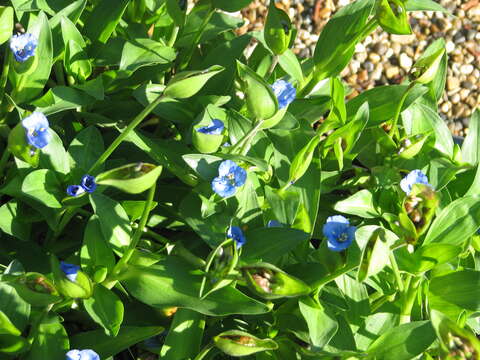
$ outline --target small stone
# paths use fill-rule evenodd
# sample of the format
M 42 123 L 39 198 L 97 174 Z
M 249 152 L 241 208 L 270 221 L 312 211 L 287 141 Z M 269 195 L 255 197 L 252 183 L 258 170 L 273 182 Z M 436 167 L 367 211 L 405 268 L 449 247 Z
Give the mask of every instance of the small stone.
M 412 60 L 407 54 L 403 53 L 400 56 L 399 60 L 400 66 L 404 69 L 409 70 L 413 64 L 413 62 Z
M 381 59 L 380 55 L 379 55 L 376 53 L 370 53 L 369 56 L 370 61 L 374 64 L 375 64 L 379 63 Z
M 468 89 L 462 89 L 459 94 L 462 101 L 463 100 L 464 100 L 469 96 L 470 92 Z
M 471 64 L 465 64 L 460 67 L 460 71 L 463 75 L 467 75 L 471 74 L 474 70 L 474 66 Z
M 454 94 L 451 98 L 451 100 L 452 104 L 458 104 L 460 102 L 461 98 L 459 94 L 460 93 L 458 93 Z
M 458 89 L 460 86 L 460 82 L 458 78 L 449 76 L 447 79 L 447 87 L 450 91 Z
M 461 84 L 462 88 L 471 90 L 472 89 L 474 88 L 474 84 L 471 81 L 467 80 L 468 81 L 463 81 Z
M 441 111 L 446 114 L 450 109 L 450 104 L 448 102 L 444 102 L 446 103 L 443 103 L 441 107 Z
M 448 41 L 446 44 L 445 48 L 446 48 L 447 53 L 450 53 L 455 50 L 455 45 L 452 41 Z
M 398 43 L 400 44 L 407 45 L 411 44 L 417 40 L 416 35 L 417 34 L 412 34 L 410 35 L 391 35 L 391 38 L 392 42 Z
M 398 76 L 400 72 L 398 67 L 396 66 L 392 66 L 386 69 L 386 75 L 388 79 L 392 79 Z

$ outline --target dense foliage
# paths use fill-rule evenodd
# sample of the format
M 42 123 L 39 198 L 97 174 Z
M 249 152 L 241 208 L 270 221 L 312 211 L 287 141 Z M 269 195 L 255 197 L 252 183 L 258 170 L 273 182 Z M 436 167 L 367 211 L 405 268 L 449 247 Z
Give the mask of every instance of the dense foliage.
M 145 0 L 5 0 L 0 2 L 0 51 L 4 58 L 0 81 L 0 129 L 2 152 L 0 163 L 0 358 L 26 360 L 169 359 L 223 359 L 240 356 L 252 359 L 479 359 L 480 267 L 478 259 L 480 218 L 480 112 L 474 112 L 464 144 L 456 144 L 436 110 L 445 85 L 447 58 L 443 39 L 434 41 L 411 69 L 410 78 L 399 84 L 369 89 L 347 102 L 348 89 L 338 77 L 354 53 L 356 45 L 379 27 L 394 34 L 411 34 L 407 13 L 420 10 L 445 11 L 432 0 L 357 0 L 336 13 L 322 31 L 313 58 L 299 60 L 291 49 L 296 33 L 286 12 L 271 0 L 263 31 L 238 34 L 243 20 L 233 15 L 252 0 Z

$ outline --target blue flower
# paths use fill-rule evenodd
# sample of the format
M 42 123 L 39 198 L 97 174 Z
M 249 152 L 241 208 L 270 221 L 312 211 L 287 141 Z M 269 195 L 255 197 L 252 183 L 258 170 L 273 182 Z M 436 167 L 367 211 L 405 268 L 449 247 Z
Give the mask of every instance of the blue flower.
M 295 99 L 296 95 L 296 90 L 294 86 L 290 83 L 281 79 L 274 82 L 271 86 L 274 93 L 277 98 L 280 110 L 286 107 Z
M 17 62 L 24 62 L 31 57 L 35 55 L 35 50 L 38 44 L 38 40 L 34 35 L 29 33 L 24 33 L 26 34 L 21 34 L 13 35 L 10 40 L 10 48 Z
M 414 184 L 424 184 L 430 186 L 427 176 L 420 170 L 417 169 L 412 171 L 401 180 L 400 185 L 401 189 L 408 195 L 409 195 L 411 191 Z
M 223 132 L 224 128 L 224 124 L 221 120 L 217 119 L 213 119 L 210 125 L 208 126 L 204 126 L 196 129 L 196 131 L 204 134 L 211 135 L 219 135 Z
M 236 243 L 237 249 L 241 248 L 246 242 L 246 238 L 243 233 L 243 232 L 240 227 L 236 226 L 230 226 L 227 232 L 227 238 L 233 239 Z
M 87 350 L 71 350 L 66 353 L 66 360 L 100 360 L 100 358 L 98 354 L 94 351 L 90 349 L 85 349 Z
M 84 193 L 85 191 L 85 190 L 82 186 L 78 185 L 71 185 L 69 186 L 68 186 L 66 191 L 69 196 L 75 197 L 80 195 Z
M 83 189 L 89 193 L 91 193 L 95 191 L 97 187 L 97 185 L 95 181 L 95 177 L 87 174 L 88 175 L 84 175 L 81 180 L 80 185 Z
M 328 217 L 326 222 L 323 227 L 323 235 L 327 238 L 328 242 L 328 248 L 333 251 L 341 251 L 349 247 L 352 242 L 355 238 L 356 226 L 350 226 L 349 220 L 343 216 L 339 215 L 334 216 Z
M 236 191 L 236 188 L 241 186 L 245 183 L 247 175 L 246 171 L 241 167 L 237 165 L 234 161 L 230 160 L 224 160 L 219 166 L 218 170 L 219 176 L 214 178 L 211 184 L 213 191 L 223 197 L 228 197 L 234 195 Z
M 269 228 L 274 227 L 283 227 L 283 226 L 279 221 L 275 220 L 271 220 L 267 223 L 267 227 Z
M 27 140 L 30 145 L 36 148 L 40 149 L 46 146 L 50 142 L 52 135 L 49 129 L 49 123 L 47 119 L 43 113 L 39 112 L 34 112 L 29 116 L 22 120 L 22 126 L 25 127 Z
M 78 270 L 81 268 L 79 266 L 61 261 L 60 263 L 60 267 L 61 269 L 69 280 L 73 282 L 75 282 L 78 274 Z

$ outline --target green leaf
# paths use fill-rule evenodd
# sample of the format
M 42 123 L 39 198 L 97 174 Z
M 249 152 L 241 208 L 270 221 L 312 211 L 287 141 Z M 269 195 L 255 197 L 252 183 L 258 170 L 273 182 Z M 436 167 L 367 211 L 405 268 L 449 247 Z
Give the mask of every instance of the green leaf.
M 58 360 L 64 359 L 66 352 L 70 349 L 68 335 L 64 328 L 61 324 L 58 316 L 52 314 L 50 315 L 46 315 L 38 326 L 38 332 L 37 332 L 30 350 L 28 354 L 22 359 L 27 360 L 43 360 L 47 359 Z
M 299 180 L 306 172 L 312 162 L 315 151 L 320 141 L 320 136 L 316 135 L 301 149 L 293 159 L 290 167 L 289 178 L 288 183 L 293 184 Z
M 204 299 L 198 299 L 199 288 L 202 276 L 192 274 L 193 268 L 175 256 L 169 256 L 152 267 L 129 266 L 125 272 L 120 275 L 120 279 L 131 295 L 147 305 L 158 308 L 163 308 L 172 306 L 190 309 L 211 316 L 223 316 L 233 314 L 243 314 L 247 315 L 262 314 L 268 312 L 269 308 L 264 304 L 246 296 L 238 290 L 228 286 L 214 292 Z
M 96 178 L 96 183 L 99 185 L 110 185 L 128 193 L 135 194 L 141 193 L 150 188 L 155 184 L 162 170 L 162 167 L 140 162 L 140 163 L 125 165 L 115 169 L 109 170 L 100 174 Z
M 442 276 L 435 277 L 430 280 L 428 298 L 430 307 L 439 310 L 455 320 L 462 310 L 467 310 L 475 312 L 480 310 L 480 272 L 472 270 L 461 270 Z
M 398 249 L 395 253 L 400 269 L 413 273 L 420 273 L 428 271 L 439 265 L 443 264 L 457 257 L 462 251 L 462 247 L 445 243 L 432 243 L 430 244 L 424 244 L 412 254 L 407 251 L 406 248 Z
M 288 49 L 293 32 L 291 21 L 288 15 L 281 9 L 276 7 L 274 0 L 273 2 L 270 2 L 267 17 L 265 23 L 264 34 L 265 42 L 272 52 L 277 55 L 283 54 Z
M 103 330 L 95 330 L 76 334 L 71 339 L 71 349 L 92 349 L 99 355 L 101 359 L 106 359 L 117 354 L 135 344 L 159 334 L 165 329 L 160 326 L 146 326 L 142 327 L 138 326 L 123 326 L 116 337 L 111 337 L 105 334 Z
M 122 253 L 128 246 L 130 244 L 132 231 L 128 217 L 125 211 L 120 204 L 108 197 L 97 192 L 90 195 L 90 200 L 95 213 L 99 217 L 100 225 L 104 237 L 117 254 Z
M 404 324 L 390 330 L 383 334 L 374 342 L 368 348 L 367 353 L 373 358 L 387 360 L 409 360 L 414 358 L 422 353 L 432 344 L 436 337 L 433 327 L 429 321 L 415 321 L 410 323 Z
M 70 169 L 68 157 L 62 141 L 60 137 L 51 129 L 50 130 L 52 137 L 49 143 L 46 147 L 41 150 L 39 158 L 39 165 L 44 168 L 47 168 L 62 174 L 68 174 Z
M 14 89 L 11 95 L 17 104 L 24 103 L 31 100 L 41 93 L 46 83 L 50 76 L 53 58 L 52 40 L 52 36 L 47 17 L 43 12 L 40 12 L 35 23 L 31 28 L 29 27 L 28 32 L 34 34 L 38 39 L 38 45 L 36 49 L 35 56 L 30 58 L 27 62 L 32 61 L 34 65 L 25 73 L 19 74 L 13 71 L 9 71 L 9 76 L 14 85 Z
M 123 321 L 124 309 L 123 303 L 113 291 L 106 288 L 99 284 L 94 287 L 94 289 L 92 297 L 83 301 L 86 310 L 93 320 L 104 328 L 107 335 L 115 337 L 117 336 Z
M 60 202 L 64 194 L 64 191 L 60 182 L 53 170 L 45 169 L 39 169 L 41 170 L 36 170 L 30 173 L 24 178 L 21 189 L 23 193 L 29 197 L 38 201 L 48 207 L 55 208 L 61 208 L 62 206 Z
M 115 258 L 113 253 L 103 235 L 99 219 L 97 215 L 92 215 L 88 221 L 85 230 L 80 256 L 82 268 L 87 272 L 92 274 L 95 269 L 103 266 L 110 270 L 115 266 Z
M 185 24 L 187 7 L 187 2 L 184 3 L 183 10 L 180 6 L 178 0 L 166 0 L 166 7 L 168 15 L 174 20 L 176 26 L 182 26 Z
M 173 77 L 167 85 L 164 92 L 164 95 L 175 99 L 181 99 L 188 98 L 196 94 L 206 83 L 209 79 L 224 70 L 223 66 L 214 65 L 204 70 L 188 71 L 180 72 Z
M 215 7 L 228 12 L 236 12 L 244 8 L 254 0 L 234 0 L 236 1 L 228 0 L 213 0 L 213 3 Z
M 377 13 L 376 15 L 380 24 L 384 30 L 392 34 L 397 34 L 402 35 L 411 34 L 412 32 L 409 21 L 405 6 L 403 2 L 398 0 L 381 0 L 378 5 L 376 9 Z
M 89 126 L 78 133 L 74 139 L 73 139 L 68 148 L 68 153 L 70 166 L 75 172 L 74 176 L 83 176 L 97 160 L 104 151 L 104 142 L 101 134 L 95 126 Z M 100 171 L 103 167 L 103 163 L 100 169 Z
M 72 109 L 76 109 L 79 107 L 91 105 L 95 100 L 93 97 L 84 92 L 71 87 L 63 86 L 57 86 L 48 90 L 48 92 L 32 103 L 38 108 L 36 110 L 41 112 L 48 116 L 60 112 Z
M 93 43 L 98 42 L 105 44 L 115 29 L 121 18 L 130 1 L 128 0 L 119 0 L 115 2 L 105 1 L 98 2 L 84 24 L 85 34 Z
M 193 358 L 199 353 L 205 325 L 205 316 L 197 312 L 184 308 L 182 309 L 178 309 L 174 316 L 171 326 L 160 353 L 160 357 L 165 360 L 181 360 Z
M 352 195 L 346 199 L 338 202 L 334 205 L 334 210 L 344 213 L 358 216 L 366 218 L 375 218 L 380 216 L 374 204 L 373 198 L 373 194 L 367 189 L 363 189 Z
M 14 15 L 13 8 L 9 6 L 7 7 L 1 6 L 0 9 L 0 44 L 2 44 L 9 40 L 12 35 L 12 32 L 14 24 Z
M 61 20 L 61 25 L 63 41 L 65 46 L 66 46 L 68 42 L 73 40 L 76 43 L 83 47 L 87 47 L 84 39 L 82 35 L 73 22 L 67 17 L 62 17 Z
M 22 214 L 21 207 L 18 202 L 14 198 L 4 204 L 0 208 L 0 229 L 5 233 L 25 241 L 29 240 L 30 236 L 31 224 L 28 222 L 22 221 Z
M 470 120 L 469 125 L 469 130 L 462 145 L 462 160 L 471 164 L 474 165 L 478 164 L 480 157 L 480 142 L 479 138 L 480 134 L 480 110 L 476 109 L 473 114 Z
M 460 245 L 466 242 L 480 227 L 480 197 L 476 196 L 466 196 L 452 202 L 439 213 L 433 222 L 424 240 L 424 244 L 435 243 L 447 243 L 453 245 Z
M 9 334 L 19 336 L 21 333 L 10 320 L 7 315 L 1 311 L 0 312 L 0 334 Z
M 368 18 L 372 11 L 374 1 L 370 0 L 360 0 L 350 4 L 340 9 L 330 20 L 324 28 L 321 33 L 316 46 L 313 58 L 317 69 L 323 74 L 322 78 L 330 77 L 339 74 L 348 63 L 353 55 L 356 43 L 361 39 Z
M 298 303 L 300 311 L 306 322 L 308 327 L 310 340 L 313 346 L 321 348 L 328 344 L 338 330 L 338 324 L 334 315 L 326 311 L 326 309 L 308 297 L 300 298 Z
M 300 230 L 288 228 L 278 228 L 257 228 L 246 232 L 247 243 L 243 246 L 242 257 L 246 259 L 259 260 L 274 263 L 282 256 L 308 240 L 309 236 L 310 235 Z
M 81 45 L 73 40 L 69 40 L 66 45 L 66 48 L 64 56 L 64 63 L 65 69 L 67 74 L 75 78 L 78 82 L 83 82 L 91 75 L 92 71 L 92 65 L 89 59 L 87 53 L 83 49 Z
M 26 352 L 30 348 L 30 344 L 26 339 L 22 337 L 17 335 L 5 334 L 0 334 L 0 354 L 7 354 L 8 358 L 14 355 Z
M 168 64 L 175 60 L 176 55 L 174 49 L 166 46 L 162 43 L 151 39 L 134 39 L 136 40 L 126 42 L 123 48 L 121 59 L 119 66 L 119 70 L 125 71 L 131 73 L 142 67 L 160 64 Z
M 406 3 L 406 7 L 407 11 L 437 11 L 445 13 L 450 13 L 448 10 L 443 7 L 437 2 L 433 0 L 407 0 Z
M 284 71 L 294 79 L 299 82 L 303 82 L 303 73 L 302 68 L 299 61 L 291 49 L 287 49 L 284 53 L 279 56 L 279 64 Z
M 31 308 L 30 304 L 21 298 L 13 287 L 2 282 L 0 282 L 0 298 L 3 300 L 0 304 L 0 310 L 8 316 L 10 320 L 19 330 L 23 332 L 26 327 L 28 323 Z

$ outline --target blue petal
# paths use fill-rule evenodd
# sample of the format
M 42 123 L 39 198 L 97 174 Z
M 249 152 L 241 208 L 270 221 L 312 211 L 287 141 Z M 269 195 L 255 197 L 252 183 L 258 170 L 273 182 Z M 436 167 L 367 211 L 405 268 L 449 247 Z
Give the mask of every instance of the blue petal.
M 274 227 L 283 227 L 283 226 L 279 221 L 275 220 L 271 220 L 267 223 L 267 227 L 269 228 Z
M 83 189 L 88 192 L 91 193 L 95 191 L 97 187 L 97 185 L 95 181 L 95 177 L 87 174 L 82 177 L 80 184 Z
M 218 173 L 220 177 L 223 177 L 228 175 L 234 172 L 234 169 L 239 166 L 233 161 L 231 160 L 225 160 L 221 162 L 218 169 Z
M 211 184 L 212 188 L 213 191 L 219 195 L 223 197 L 228 197 L 234 195 L 236 191 L 236 188 L 227 178 L 223 177 L 217 177 L 215 178 L 214 178 Z
M 237 187 L 244 185 L 247 177 L 247 173 L 246 170 L 241 167 L 237 166 L 234 170 L 234 185 Z
M 49 124 L 48 120 L 44 114 L 40 112 L 33 112 L 32 114 L 22 120 L 22 126 L 27 130 L 33 131 L 33 130 L 37 131 L 41 131 L 43 129 L 47 129 L 49 128 Z
M 231 238 L 232 239 L 236 242 L 237 248 L 237 249 L 242 247 L 246 242 L 246 239 L 240 227 L 236 226 L 230 226 L 227 232 L 227 238 Z
M 24 33 L 26 34 L 21 34 L 13 35 L 10 40 L 10 48 L 15 58 L 19 62 L 24 62 L 30 58 L 30 57 L 35 55 L 35 50 L 38 44 L 38 40 L 34 35 L 29 33 Z
M 60 264 L 60 268 L 64 273 L 69 280 L 73 282 L 75 282 L 77 277 L 78 272 L 80 268 L 79 266 L 61 261 Z
M 417 169 L 412 171 L 408 174 L 401 180 L 400 185 L 401 189 L 408 195 L 409 195 L 411 191 L 414 184 L 422 184 L 430 186 L 427 176 L 421 171 L 421 170 Z
M 280 110 L 286 107 L 296 98 L 296 90 L 294 86 L 290 83 L 281 79 L 276 81 L 276 82 L 272 84 L 272 89 L 274 93 L 277 98 Z
M 328 248 L 333 251 L 340 252 L 338 251 L 342 251 L 349 247 L 353 240 L 354 239 L 350 239 L 348 240 L 343 242 L 339 242 L 335 240 L 328 239 L 327 244 Z
M 210 125 L 208 126 L 201 127 L 197 129 L 197 132 L 199 132 L 210 135 L 219 135 L 223 132 L 224 128 L 224 124 L 221 120 L 217 119 L 213 119 Z
M 100 360 L 100 358 L 98 354 L 94 351 L 90 349 L 85 349 L 87 350 L 71 350 L 66 353 L 66 360 Z
M 81 352 L 79 350 L 73 349 L 75 350 L 71 350 L 66 353 L 66 360 L 81 360 Z
M 25 127 L 27 140 L 30 145 L 40 149 L 46 146 L 52 139 L 52 135 L 49 129 L 49 124 L 47 119 L 43 113 L 39 112 L 34 112 L 29 116 L 22 120 L 22 126 Z
M 72 185 L 68 186 L 66 191 L 69 196 L 75 197 L 80 195 L 84 193 L 85 192 L 84 188 L 79 185 Z

